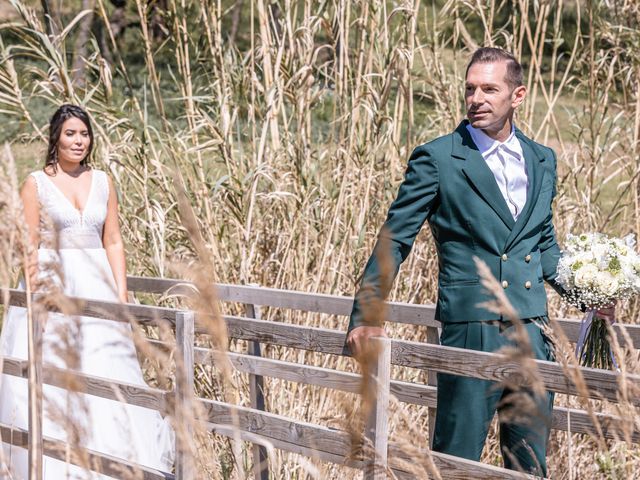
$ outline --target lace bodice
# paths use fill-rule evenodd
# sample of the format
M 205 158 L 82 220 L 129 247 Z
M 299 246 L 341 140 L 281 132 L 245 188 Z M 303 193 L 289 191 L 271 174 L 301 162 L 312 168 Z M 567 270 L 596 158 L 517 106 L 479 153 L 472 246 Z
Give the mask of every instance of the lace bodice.
M 103 226 L 106 218 L 109 193 L 109 186 L 106 173 L 99 170 L 93 169 L 90 190 L 84 210 L 80 212 L 53 182 L 44 171 L 31 172 L 36 182 L 41 209 L 40 222 L 41 248 L 103 248 L 102 239 Z

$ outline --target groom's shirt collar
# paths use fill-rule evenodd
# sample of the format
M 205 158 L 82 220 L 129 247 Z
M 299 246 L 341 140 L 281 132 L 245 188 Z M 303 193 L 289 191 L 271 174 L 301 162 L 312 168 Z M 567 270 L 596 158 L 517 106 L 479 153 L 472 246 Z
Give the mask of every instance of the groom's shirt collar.
M 482 130 L 472 127 L 471 124 L 467 124 L 466 127 L 484 159 L 496 152 L 497 149 L 501 147 L 515 157 L 520 161 L 524 161 L 524 156 L 521 144 L 520 143 L 515 134 L 515 126 L 512 126 L 510 136 L 503 142 L 493 139 Z
M 493 175 L 505 201 L 512 215 L 516 220 L 523 210 L 526 202 L 528 183 L 528 177 L 522 147 L 517 137 L 513 125 L 510 136 L 503 142 L 498 141 L 490 137 L 480 129 L 473 128 L 469 123 L 466 127 L 479 151 Z

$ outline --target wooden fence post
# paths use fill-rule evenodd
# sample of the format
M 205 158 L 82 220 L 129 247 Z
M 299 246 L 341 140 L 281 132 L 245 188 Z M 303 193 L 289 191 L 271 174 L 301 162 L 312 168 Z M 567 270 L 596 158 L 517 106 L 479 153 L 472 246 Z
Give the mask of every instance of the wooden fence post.
M 194 480 L 196 472 L 193 448 L 193 424 L 194 418 L 192 408 L 192 397 L 194 393 L 194 352 L 195 330 L 195 315 L 193 311 L 181 311 L 176 313 L 176 369 L 175 392 L 175 411 L 178 430 L 176 437 L 176 480 Z
M 47 312 L 43 306 L 31 300 L 27 317 L 29 333 L 28 346 L 28 401 L 29 405 L 28 416 L 28 442 L 29 480 L 41 480 L 43 476 L 43 446 L 42 417 L 43 413 L 42 396 L 42 346 L 43 322 L 46 318 Z
M 367 459 L 364 474 L 365 480 L 380 480 L 387 479 L 386 469 L 387 465 L 388 436 L 389 432 L 388 422 L 389 418 L 388 412 L 389 402 L 391 358 L 391 339 L 379 337 L 372 340 L 377 343 L 378 356 L 372 370 L 372 386 L 375 390 L 374 400 L 365 428 L 365 437 L 370 441 L 373 448 L 372 455 Z
M 269 480 L 268 456 L 265 445 L 253 444 L 253 474 L 255 480 Z M 250 406 L 255 409 L 265 411 L 264 386 L 264 381 L 262 376 L 259 375 L 249 374 L 250 398 Z M 245 313 L 248 318 L 261 319 L 261 309 L 259 305 L 245 304 Z M 258 357 L 261 356 L 260 342 L 248 341 L 248 354 Z
M 433 407 L 428 408 L 429 434 L 429 441 L 430 447 L 433 447 L 433 443 L 435 428 L 435 423 L 437 410 Z M 434 327 L 427 327 L 427 343 L 439 345 L 439 335 L 438 328 Z M 437 372 L 434 370 L 427 370 L 428 380 L 428 385 L 437 387 Z

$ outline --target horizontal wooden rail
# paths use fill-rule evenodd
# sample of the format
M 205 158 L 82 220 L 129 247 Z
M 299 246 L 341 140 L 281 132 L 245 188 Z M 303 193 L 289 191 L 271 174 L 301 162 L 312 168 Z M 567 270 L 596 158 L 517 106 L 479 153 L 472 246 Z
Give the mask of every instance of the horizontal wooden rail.
M 415 342 L 392 340 L 392 364 L 473 377 L 496 381 L 506 380 L 519 382 L 520 370 L 519 366 L 506 361 L 504 355 Z M 231 337 L 338 355 L 349 355 L 344 349 L 345 333 L 327 329 L 308 327 L 236 317 L 225 317 Z M 610 401 L 617 401 L 619 373 L 580 367 L 591 397 L 598 399 L 604 398 Z M 567 377 L 558 363 L 536 360 L 541 377 L 548 389 L 556 392 L 577 395 L 577 389 Z M 640 388 L 640 377 L 636 375 L 626 375 L 627 384 L 633 388 Z M 640 404 L 640 398 L 635 396 L 633 402 Z
M 306 311 L 341 316 L 350 315 L 354 297 L 301 292 L 297 291 L 250 286 L 223 284 L 216 284 L 215 287 L 219 300 L 249 304 Z M 128 276 L 128 287 L 131 291 L 160 294 L 191 295 L 196 291 L 193 283 L 182 280 Z M 395 322 L 420 325 L 439 326 L 440 322 L 434 320 L 435 312 L 435 305 L 423 305 L 394 302 L 388 302 L 390 320 Z
M 234 413 L 238 421 L 238 427 L 244 432 L 258 436 L 278 448 L 290 451 L 321 460 L 344 465 L 354 468 L 363 468 L 363 461 L 345 456 L 351 451 L 351 440 L 347 432 L 293 420 L 289 418 L 244 407 L 233 407 L 224 403 L 201 399 L 201 405 L 207 413 L 207 418 L 211 421 L 210 428 L 217 433 L 226 436 L 233 436 L 235 432 L 227 427 L 232 424 Z M 421 461 L 430 454 L 441 471 L 443 478 L 452 479 L 487 478 L 498 479 L 509 479 L 532 478 L 510 470 L 435 452 L 423 451 L 415 455 Z M 407 455 L 396 445 L 390 444 L 389 464 L 392 470 L 399 478 L 413 478 L 400 468 L 401 463 L 397 459 L 407 459 Z
M 314 367 L 230 352 L 227 355 L 232 363 L 239 371 L 261 375 L 354 393 L 358 393 L 361 379 L 359 374 L 337 371 L 320 367 Z M 173 393 L 149 387 L 143 387 L 99 378 L 46 365 L 43 371 L 44 383 L 63 388 L 76 384 L 82 392 L 117 401 L 122 400 L 130 404 L 166 412 L 166 396 Z M 400 381 L 392 380 L 390 385 L 391 393 L 401 402 L 432 407 L 436 407 L 436 388 L 431 386 Z M 553 415 L 553 428 L 566 431 L 570 427 L 573 433 L 596 433 L 591 419 L 585 411 L 560 407 L 555 407 Z M 597 413 L 596 415 L 606 438 L 621 439 L 629 428 L 621 419 L 612 415 Z M 26 378 L 27 361 L 6 357 L 3 366 L 3 373 Z M 195 348 L 195 363 L 212 364 L 215 358 L 211 350 L 202 348 Z M 634 431 L 631 440 L 640 443 L 639 433 Z M 567 418 L 570 413 L 570 425 Z
M 301 421 L 294 420 L 288 417 L 241 406 L 232 406 L 222 402 L 205 399 L 199 399 L 200 408 L 205 414 L 204 420 L 215 425 L 221 425 L 227 428 L 237 423 L 238 428 L 249 433 L 260 436 L 268 440 L 273 439 L 298 446 L 316 452 L 316 457 L 323 458 L 332 457 L 333 463 L 343 463 L 346 454 L 351 451 L 351 438 L 348 433 L 337 429 Z M 363 465 L 360 461 L 355 461 L 350 465 L 360 469 Z
M 100 465 L 100 470 L 91 470 L 115 478 L 141 478 L 145 480 L 175 480 L 175 476 L 171 473 L 163 472 L 129 462 L 125 460 L 86 449 L 74 446 L 77 456 L 88 460 L 87 464 L 93 467 Z M 44 436 L 43 443 L 44 455 L 70 464 L 83 466 L 78 462 L 68 458 L 69 445 L 64 442 L 50 438 Z M 26 449 L 28 445 L 28 432 L 20 428 L 0 423 L 0 433 L 3 442 L 9 444 Z M 6 460 L 10 466 L 10 460 L 7 456 Z
M 392 345 L 392 364 L 421 369 L 434 369 L 440 372 L 501 382 L 522 383 L 521 367 L 500 354 L 476 351 L 472 350 L 413 342 L 393 340 Z M 579 367 L 588 391 L 589 398 L 604 399 L 614 402 L 618 402 L 618 382 L 621 377 L 620 373 L 591 368 Z M 558 363 L 539 360 L 534 360 L 538 369 L 540 377 L 548 390 L 573 395 L 580 395 L 576 387 Z M 640 375 L 626 374 L 625 381 L 627 388 L 637 392 L 640 387 Z M 640 405 L 640 397 L 634 394 L 630 400 L 635 405 Z M 569 366 L 569 371 L 573 373 L 576 369 Z
M 218 402 L 207 400 L 202 400 L 207 416 L 207 421 L 215 425 L 216 430 L 228 432 L 232 423 L 231 412 L 232 408 L 237 412 L 241 427 L 248 433 L 255 435 L 270 442 L 277 439 L 277 448 L 284 448 L 299 453 L 304 453 L 329 461 L 340 463 L 344 460 L 344 454 L 348 439 L 346 434 L 340 435 L 333 429 L 295 421 L 278 415 L 270 414 L 242 407 L 234 407 Z M 62 370 L 54 367 L 45 367 L 43 371 L 45 383 L 63 387 L 69 379 L 73 379 L 72 383 L 81 385 L 81 389 L 87 393 L 115 400 L 119 398 L 130 404 L 162 410 L 166 392 L 148 387 L 133 386 L 128 384 L 90 377 L 84 374 Z M 587 433 L 592 430 L 585 412 L 572 411 L 571 424 L 575 433 Z M 26 361 L 6 357 L 4 364 L 4 373 L 24 377 L 26 369 Z M 356 383 L 358 375 L 343 373 L 350 381 L 334 384 L 334 388 L 350 391 L 356 390 Z M 399 393 L 412 388 L 419 390 L 436 390 L 432 387 L 419 385 L 408 386 L 405 382 L 393 381 L 392 390 Z M 196 349 L 196 361 L 208 361 L 210 353 L 202 349 Z M 554 422 L 559 418 L 566 422 L 566 409 L 555 409 L 554 414 Z M 442 465 L 450 467 L 450 461 L 444 457 L 440 458 Z M 232 362 L 236 365 L 239 354 L 232 354 Z M 357 468 L 362 466 L 360 462 L 352 461 L 350 465 Z M 599 413 L 600 418 L 606 423 L 612 420 Z M 473 461 L 467 468 L 478 468 Z M 285 363 L 271 360 L 271 365 Z M 114 388 L 120 392 L 117 396 L 114 392 Z M 316 380 L 322 376 L 310 377 Z M 334 453 L 341 452 L 342 457 Z M 150 476 L 149 478 L 166 478 Z M 402 476 L 402 471 L 396 472 Z M 433 398 L 432 394 L 426 398 Z M 499 478 L 513 478 L 508 476 Z M 616 438 L 612 433 L 611 438 Z M 462 470 L 468 473 L 467 469 Z
M 226 301 L 306 311 L 341 316 L 346 316 L 350 315 L 354 297 L 312 293 L 262 287 L 221 284 L 216 284 L 216 291 L 221 301 Z M 435 320 L 435 305 L 431 304 L 418 305 L 399 302 L 388 302 L 388 322 L 440 327 L 440 322 Z M 196 290 L 194 284 L 184 280 L 128 276 L 128 286 L 133 291 L 160 294 L 192 295 Z M 614 329 L 618 334 L 618 339 L 621 344 L 625 344 L 622 329 L 626 330 L 636 348 L 640 348 L 640 325 L 631 325 L 615 324 Z M 575 342 L 578 338 L 581 322 L 577 319 L 556 319 L 571 342 Z
M 139 324 L 152 325 L 165 322 L 175 328 L 175 316 L 179 309 L 133 304 L 124 304 L 117 302 L 110 302 L 71 297 L 66 297 L 64 313 L 70 315 L 79 315 L 128 323 L 133 319 Z M 0 289 L 0 304 L 22 307 L 26 307 L 26 294 L 23 290 L 11 289 Z M 52 312 L 61 312 L 60 308 L 55 305 L 47 305 L 47 309 Z
M 44 364 L 43 369 L 43 383 L 65 389 L 72 387 L 76 391 L 108 399 L 155 410 L 165 413 L 166 397 L 174 393 L 145 386 L 134 385 L 93 376 L 80 372 L 62 369 Z M 126 460 L 89 450 L 83 450 L 88 454 L 91 461 L 90 465 L 101 465 L 100 473 L 120 478 L 127 471 L 131 472 L 131 478 L 140 478 L 132 473 L 136 471 L 142 472 L 144 480 L 176 479 L 173 474 L 152 469 L 126 461 Z M 28 361 L 9 357 L 4 357 L 3 362 L 3 374 L 26 378 Z M 2 429 L 2 439 L 7 443 L 26 448 L 28 435 L 26 431 L 6 425 Z M 69 449 L 66 443 L 44 437 L 44 455 L 64 461 L 68 461 L 65 452 Z
M 124 400 L 125 403 L 155 410 L 166 414 L 166 396 L 174 393 L 146 386 L 133 385 L 128 383 L 114 381 L 109 379 L 93 376 L 80 372 L 62 369 L 46 364 L 43 367 L 43 383 L 65 389 L 72 387 L 77 391 L 116 401 Z M 3 357 L 3 373 L 18 377 L 27 378 L 27 361 L 10 357 Z
M 240 372 L 322 387 L 352 393 L 359 393 L 361 385 L 361 375 L 354 373 L 342 372 L 327 368 L 310 366 L 278 360 L 258 357 L 228 351 L 227 356 L 235 368 Z M 390 380 L 390 391 L 400 402 L 436 408 L 437 389 L 433 386 L 396 380 Z M 570 428 L 572 433 L 595 434 L 596 430 L 588 413 L 583 410 L 554 407 L 552 428 L 565 431 Z M 632 430 L 631 441 L 640 444 L 640 432 L 636 431 L 619 417 L 610 414 L 599 413 L 595 415 L 605 437 L 609 439 L 623 439 L 625 431 Z M 209 349 L 195 347 L 195 363 L 210 365 L 215 362 L 215 354 Z
M 269 442 L 278 448 L 338 463 L 344 462 L 350 439 L 346 432 L 307 423 L 249 408 L 233 406 L 212 400 L 198 399 L 207 414 L 205 419 L 220 434 L 232 432 L 233 416 L 239 419 L 244 438 Z M 521 382 L 520 367 L 501 355 L 413 342 L 392 340 L 392 364 L 498 381 Z M 344 348 L 345 332 L 232 316 L 224 316 L 230 337 L 336 355 L 350 355 Z M 268 376 L 355 392 L 359 382 L 359 375 L 232 353 L 228 356 L 237 369 L 251 374 Z M 43 382 L 66 388 L 70 384 L 69 375 L 80 381 L 82 391 L 114 400 L 124 399 L 128 403 L 164 411 L 170 392 L 133 385 L 124 384 L 79 373 L 73 373 L 47 366 L 43 371 Z M 67 313 L 123 321 L 133 319 L 142 324 L 155 324 L 162 321 L 174 326 L 178 309 L 72 299 L 76 311 Z M 436 464 L 452 471 L 445 478 L 468 478 L 471 474 L 494 478 L 518 478 L 513 472 L 472 462 L 466 465 L 457 458 L 433 454 Z M 619 374 L 600 370 L 580 368 L 591 397 L 617 402 Z M 435 387 L 392 380 L 390 391 L 402 401 L 435 407 Z M 577 390 L 557 363 L 536 361 L 540 375 L 547 388 L 553 391 L 577 395 Z M 576 433 L 589 433 L 595 430 L 586 412 L 556 407 L 553 414 L 554 428 L 570 429 Z M 623 421 L 612 415 L 596 414 L 607 438 L 620 438 L 625 430 Z M 25 377 L 27 361 L 5 358 L 4 372 Z M 229 301 L 269 303 L 260 297 L 241 297 L 235 286 L 227 286 Z M 26 294 L 12 289 L 9 304 L 25 306 Z M 211 363 L 211 351 L 195 348 L 196 363 Z M 640 376 L 625 375 L 627 386 L 637 389 L 640 385 Z M 404 474 L 391 455 L 390 465 L 402 479 Z M 316 299 L 319 303 L 302 309 L 319 312 L 324 298 Z M 201 315 L 199 333 L 206 333 L 206 317 Z M 350 460 L 346 463 L 360 469 L 364 464 L 358 460 Z M 640 405 L 640 397 L 631 394 L 633 404 Z M 312 302 L 314 295 L 291 292 L 310 296 L 303 301 Z M 270 295 L 274 295 L 274 289 L 263 289 Z M 633 431 L 631 439 L 638 441 L 638 435 Z M 256 295 L 255 291 L 245 292 L 241 295 Z M 397 304 L 400 311 L 405 312 L 403 304 Z M 410 306 L 419 310 L 423 306 Z M 239 287 L 253 289 L 259 287 Z
M 634 348 L 640 348 L 640 325 L 615 323 L 613 328 L 617 335 L 617 340 L 621 346 L 626 346 L 627 342 L 624 335 L 626 333 L 629 337 L 632 343 L 631 346 Z M 581 320 L 573 319 L 557 319 L 558 323 L 569 340 L 570 341 L 575 343 L 578 339 L 581 325 Z
M 517 381 L 520 374 L 518 365 L 508 363 L 502 355 L 414 342 L 392 340 L 392 364 L 436 371 L 497 381 Z M 230 337 L 336 355 L 351 355 L 344 345 L 345 333 L 328 329 L 295 325 L 277 322 L 230 316 L 224 316 Z M 105 318 L 118 314 L 118 319 L 126 321 L 127 315 L 135 315 L 140 323 L 154 323 L 160 319 L 174 325 L 176 309 L 121 304 L 109 302 L 83 301 L 72 299 L 80 306 L 77 314 Z M 617 401 L 619 373 L 595 369 L 581 368 L 591 398 Z M 557 363 L 536 360 L 541 377 L 548 389 L 556 392 L 577 395 L 578 391 Z M 636 375 L 626 375 L 627 384 L 634 389 L 640 387 L 640 377 Z M 11 291 L 11 304 L 25 300 L 24 292 Z M 633 404 L 640 404 L 640 397 L 632 396 Z M 207 332 L 200 327 L 199 332 Z
M 407 465 L 425 464 L 430 455 L 434 464 L 438 469 L 442 477 L 447 480 L 465 480 L 476 479 L 509 480 L 519 479 L 528 480 L 540 480 L 541 478 L 526 474 L 449 455 L 437 452 L 424 450 L 415 452 L 411 458 L 406 452 L 404 446 L 391 443 L 390 448 L 390 462 L 392 466 L 392 470 L 398 479 L 405 480 L 414 480 L 418 478 L 426 478 L 429 472 L 420 470 L 408 472 Z
M 175 314 L 181 310 L 171 308 L 132 304 L 123 304 L 115 302 L 93 301 L 88 301 L 84 299 L 69 298 L 71 304 L 75 304 L 76 309 L 75 314 L 126 322 L 133 318 L 139 323 L 145 325 L 155 325 L 161 322 L 165 322 L 175 327 Z M 263 335 L 265 343 L 274 343 L 267 340 L 271 334 L 267 324 L 273 325 L 273 337 L 283 337 L 283 330 L 300 326 L 270 321 L 261 321 Z M 631 338 L 635 347 L 640 347 L 640 325 L 623 325 L 617 324 L 613 327 L 618 333 L 619 341 L 624 344 L 624 340 L 621 331 L 625 330 Z M 24 291 L 13 289 L 7 289 L 0 291 L 0 304 L 4 303 L 5 297 L 2 293 L 9 293 L 9 304 L 24 307 L 26 303 L 26 295 Z M 558 320 L 568 338 L 573 342 L 578 337 L 580 322 L 575 320 Z M 229 336 L 243 338 L 242 325 L 238 323 L 237 318 L 243 322 L 254 321 L 260 322 L 260 320 L 246 319 L 241 317 L 225 316 L 224 318 L 231 327 L 237 326 L 234 334 Z M 339 355 L 344 355 L 349 353 L 344 347 L 344 335 L 339 347 L 335 345 L 322 353 L 331 353 Z M 310 350 L 314 350 L 313 342 L 306 342 L 307 347 L 291 345 L 291 348 L 300 348 Z M 208 333 L 202 326 L 197 329 L 197 333 Z M 335 335 L 342 335 L 334 330 L 323 329 Z M 163 279 L 151 279 L 155 282 Z M 55 307 L 51 307 L 51 311 L 56 311 Z M 405 304 L 397 304 L 399 308 Z M 254 289 L 259 287 L 245 287 Z M 305 341 L 299 342 L 302 346 Z
M 237 418 L 238 428 L 246 434 L 242 438 L 249 441 L 261 441 L 280 449 L 302 454 L 325 461 L 342 464 L 356 468 L 363 468 L 363 462 L 358 459 L 347 459 L 347 454 L 351 449 L 351 438 L 347 432 L 296 420 L 283 416 L 206 399 L 197 399 L 206 417 L 200 420 L 207 422 L 212 430 L 223 435 L 234 436 L 233 426 Z M 111 389 L 119 390 L 125 403 L 149 407 L 151 398 L 153 405 L 162 406 L 164 396 L 171 393 L 147 387 L 135 386 L 135 396 L 128 392 L 132 386 L 128 384 L 95 378 L 87 379 L 87 375 L 46 366 L 43 370 L 45 383 L 63 386 L 59 379 L 70 378 L 81 382 L 84 392 L 101 396 Z M 486 478 L 501 478 L 510 479 L 523 477 L 515 472 L 475 462 L 463 461 L 447 455 L 432 453 L 436 463 L 448 468 L 445 478 L 472 478 L 468 475 L 482 474 Z M 5 358 L 4 373 L 16 376 L 23 376 L 26 362 L 18 359 Z M 130 463 L 104 455 L 95 454 L 97 459 L 101 459 L 110 472 L 119 465 L 134 468 Z M 145 479 L 175 478 L 168 474 L 160 473 L 141 468 Z M 45 455 L 56 457 L 56 446 L 45 438 Z M 406 473 L 393 467 L 393 456 L 390 460 L 393 472 L 406 478 Z M 25 445 L 26 435 L 20 438 L 20 446 Z M 115 399 L 113 393 L 106 398 Z

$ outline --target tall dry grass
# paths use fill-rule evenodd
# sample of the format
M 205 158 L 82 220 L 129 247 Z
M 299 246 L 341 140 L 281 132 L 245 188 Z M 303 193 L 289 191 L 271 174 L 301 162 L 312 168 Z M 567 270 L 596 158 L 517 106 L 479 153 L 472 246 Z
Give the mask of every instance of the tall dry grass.
M 462 82 L 465 61 L 476 45 L 499 45 L 513 51 L 526 65 L 529 96 L 517 119 L 519 127 L 535 139 L 555 148 L 559 159 L 558 195 L 555 206 L 556 230 L 561 239 L 567 232 L 597 229 L 615 234 L 640 233 L 638 146 L 640 124 L 638 2 L 597 0 L 411 1 L 394 2 L 285 0 L 244 2 L 235 43 L 228 38 L 234 3 L 220 0 L 171 0 L 162 14 L 166 34 L 158 38 L 151 27 L 150 3 L 140 0 L 130 3 L 128 15 L 139 23 L 126 46 L 109 27 L 110 3 L 95 0 L 96 16 L 106 31 L 112 63 L 91 43 L 86 61 L 86 82 L 74 85 L 70 46 L 81 19 L 70 5 L 60 36 L 48 37 L 38 3 L 9 0 L 13 20 L 0 29 L 0 112 L 6 122 L 20 122 L 19 135 L 10 142 L 31 170 L 41 165 L 37 151 L 46 135 L 47 116 L 62 101 L 85 104 L 92 116 L 97 133 L 96 166 L 110 170 L 120 190 L 124 234 L 128 248 L 129 272 L 145 275 L 192 277 L 200 282 L 250 283 L 317 292 L 352 294 L 412 147 L 453 129 L 463 117 Z M 549 463 L 553 478 L 631 478 L 638 465 L 638 449 L 626 444 L 554 432 Z M 325 424 L 340 424 L 344 396 L 316 388 L 267 379 L 267 406 L 270 411 Z M 428 234 L 424 232 L 391 291 L 391 298 L 411 302 L 435 301 L 437 260 Z M 271 467 L 275 478 L 341 478 L 354 473 L 338 466 L 310 463 L 294 455 L 275 452 Z M 209 367 L 198 367 L 198 394 L 222 399 L 233 390 L 234 401 L 247 403 L 247 378 L 234 374 L 225 381 Z M 213 437 L 211 477 L 244 476 L 251 454 Z M 351 361 L 266 346 L 266 356 L 349 370 L 356 368 Z M 393 434 L 401 438 L 407 424 L 427 432 L 427 409 L 404 406 L 392 421 Z M 346 320 L 317 315 L 295 315 L 273 309 L 266 317 L 317 326 L 346 328 Z M 426 333 L 413 327 L 395 327 L 392 335 L 423 341 Z M 498 444 L 493 435 L 484 453 L 484 461 L 498 463 Z M 620 309 L 623 321 L 635 321 L 640 307 L 636 301 Z M 426 382 L 424 374 L 398 369 L 396 377 Z M 573 314 L 552 295 L 550 303 L 553 314 Z M 142 71 L 129 63 L 134 54 L 144 62 Z M 625 411 L 626 418 L 638 422 L 637 411 Z M 231 342 L 231 349 L 245 349 L 243 342 Z M 559 398 L 556 403 L 575 405 L 577 401 Z M 628 372 L 637 372 L 636 363 L 629 362 Z

